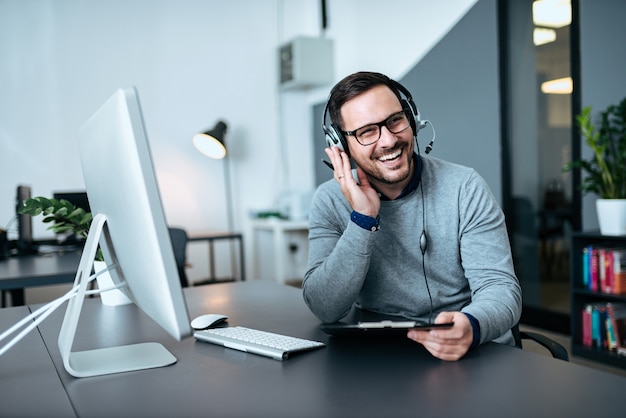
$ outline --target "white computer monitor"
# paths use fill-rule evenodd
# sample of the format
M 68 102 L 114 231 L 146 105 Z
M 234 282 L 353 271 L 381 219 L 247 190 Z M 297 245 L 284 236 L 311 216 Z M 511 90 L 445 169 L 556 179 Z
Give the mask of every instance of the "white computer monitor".
M 116 91 L 79 130 L 79 149 L 85 184 L 92 213 L 94 217 L 82 256 L 75 284 L 78 288 L 78 295 L 69 301 L 59 339 L 59 345 L 66 368 L 70 374 L 79 377 L 107 374 L 169 365 L 177 361 L 161 344 L 148 343 L 78 352 L 72 352 L 72 345 L 97 244 L 101 245 L 106 263 L 114 268 L 110 271 L 113 280 L 132 301 L 177 340 L 191 335 L 191 328 L 155 174 L 137 91 L 134 87 Z

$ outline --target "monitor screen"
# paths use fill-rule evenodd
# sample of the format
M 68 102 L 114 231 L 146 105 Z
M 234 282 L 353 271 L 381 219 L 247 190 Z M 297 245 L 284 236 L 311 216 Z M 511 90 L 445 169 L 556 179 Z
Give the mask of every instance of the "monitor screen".
M 94 217 L 83 254 L 88 253 L 94 246 L 92 234 L 96 234 L 103 252 L 106 264 L 115 267 L 110 272 L 114 282 L 125 286 L 121 290 L 140 308 L 177 340 L 191 335 L 190 323 L 182 291 L 165 216 L 153 167 L 152 159 L 137 92 L 135 88 L 119 89 L 79 130 L 79 146 L 82 169 L 91 211 Z M 67 334 L 73 334 L 82 302 L 78 301 L 79 307 L 68 305 L 59 343 L 66 367 L 70 373 L 76 376 L 86 376 L 127 371 L 114 366 L 91 364 L 108 361 L 101 358 L 119 357 L 119 353 L 101 357 L 97 355 L 78 361 L 72 360 Z M 96 222 L 105 219 L 102 232 L 97 232 Z M 86 266 L 83 276 L 88 274 Z M 133 369 L 147 368 L 139 366 Z
M 77 208 L 83 209 L 86 213 L 91 211 L 86 191 L 55 191 L 53 194 L 53 198 L 59 200 L 65 200 L 71 203 Z M 57 244 L 61 246 L 78 245 L 84 241 L 84 237 L 66 232 L 66 233 L 57 234 Z
M 86 191 L 54 191 L 53 194 L 53 198 L 59 200 L 63 199 L 68 201 L 78 208 L 81 208 L 87 212 L 91 211 L 88 198 Z

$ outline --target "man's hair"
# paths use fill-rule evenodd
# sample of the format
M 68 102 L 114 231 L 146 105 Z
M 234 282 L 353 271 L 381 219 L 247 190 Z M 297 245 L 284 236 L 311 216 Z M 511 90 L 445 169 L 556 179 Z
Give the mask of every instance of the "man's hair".
M 343 104 L 362 93 L 380 85 L 385 85 L 394 93 L 399 100 L 401 100 L 400 93 L 397 88 L 395 82 L 384 74 L 373 72 L 357 72 L 346 77 L 337 83 L 331 90 L 328 101 L 328 111 L 331 121 L 344 130 L 343 122 L 340 111 Z

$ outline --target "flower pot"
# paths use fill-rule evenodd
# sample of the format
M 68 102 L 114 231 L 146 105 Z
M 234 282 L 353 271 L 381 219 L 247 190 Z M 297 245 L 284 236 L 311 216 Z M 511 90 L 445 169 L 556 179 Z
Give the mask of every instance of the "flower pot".
M 113 306 L 123 305 L 133 303 L 124 293 L 117 289 L 110 290 L 100 293 L 101 300 L 104 305 Z M 114 286 L 114 283 L 108 271 L 98 275 L 96 279 L 99 289 L 105 289 Z M 98 272 L 106 268 L 106 263 L 102 261 L 94 261 L 94 270 Z
M 596 206 L 600 230 L 603 235 L 626 235 L 626 199 L 598 199 L 596 202 Z

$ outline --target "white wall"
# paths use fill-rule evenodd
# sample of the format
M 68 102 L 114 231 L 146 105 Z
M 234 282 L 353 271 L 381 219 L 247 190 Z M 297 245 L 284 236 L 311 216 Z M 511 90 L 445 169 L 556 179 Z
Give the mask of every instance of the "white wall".
M 191 229 L 226 229 L 222 162 L 206 159 L 195 151 L 190 140 L 193 133 L 211 127 L 221 117 L 229 123 L 228 141 L 236 228 L 247 232 L 248 210 L 273 208 L 277 196 L 286 190 L 311 190 L 313 183 L 311 123 L 310 105 L 326 98 L 331 85 L 303 92 L 281 92 L 278 86 L 277 47 L 297 35 L 321 35 L 320 5 L 318 0 L 40 0 L 34 1 L 0 0 L 0 227 L 7 227 L 13 215 L 16 184 L 30 184 L 34 195 L 49 195 L 55 190 L 84 189 L 76 145 L 76 130 L 116 88 L 135 85 L 139 91 L 168 223 Z M 434 2 L 427 0 L 345 0 L 328 2 L 328 28 L 325 35 L 335 41 L 335 81 L 356 70 L 378 70 L 398 79 L 426 53 L 477 0 Z M 35 235 L 40 238 L 51 235 L 35 220 Z M 202 251 L 191 264 L 205 264 L 206 255 Z

